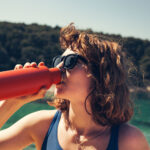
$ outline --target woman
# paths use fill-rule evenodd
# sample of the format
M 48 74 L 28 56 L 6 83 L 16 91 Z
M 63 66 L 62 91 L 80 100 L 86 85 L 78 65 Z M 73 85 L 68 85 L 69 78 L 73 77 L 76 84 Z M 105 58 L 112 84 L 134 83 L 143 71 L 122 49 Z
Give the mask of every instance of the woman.
M 149 148 L 148 144 L 143 134 L 136 127 L 132 126 L 127 123 L 131 118 L 133 113 L 132 104 L 129 98 L 129 92 L 126 83 L 126 75 L 123 57 L 120 46 L 116 43 L 113 42 L 103 41 L 94 35 L 80 32 L 71 24 L 68 26 L 61 29 L 60 36 L 60 43 L 65 52 L 60 56 L 53 59 L 53 67 L 57 67 L 61 69 L 63 78 L 61 82 L 56 85 L 54 94 L 57 99 L 52 104 L 58 109 L 54 110 L 45 110 L 36 112 L 28 115 L 20 120 L 11 127 L 0 132 L 0 149 L 5 150 L 9 149 L 14 150 L 22 149 L 31 143 L 35 143 L 37 150 L 84 150 L 148 150 Z M 40 98 L 43 98 L 46 91 L 47 90 L 43 88 L 36 94 L 22 98 L 18 98 L 4 101 L 1 102 L 0 111 L 0 116 L 4 116 L 0 120 L 1 127 L 15 111 L 25 104 Z M 34 63 L 26 63 L 24 67 L 25 68 L 38 66 Z M 21 65 L 16 65 L 15 69 L 23 68 Z M 40 65 L 44 65 L 42 62 Z

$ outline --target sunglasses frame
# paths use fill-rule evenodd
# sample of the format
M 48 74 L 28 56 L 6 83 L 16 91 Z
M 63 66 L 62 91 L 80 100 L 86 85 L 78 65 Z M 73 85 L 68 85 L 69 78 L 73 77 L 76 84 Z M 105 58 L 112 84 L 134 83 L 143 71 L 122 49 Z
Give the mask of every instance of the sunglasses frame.
M 60 58 L 60 61 L 57 65 L 61 62 L 63 61 L 63 65 L 62 68 L 67 69 L 73 69 L 77 63 L 78 59 L 79 59 L 85 63 L 86 64 L 89 62 L 82 56 L 78 54 L 68 54 L 70 55 L 62 56 L 60 55 L 53 58 L 52 65 L 52 67 L 57 67 L 55 66 L 54 65 L 54 64 L 57 58 Z M 65 64 L 66 61 L 69 56 L 74 56 L 75 60 L 73 64 L 74 65 L 69 66 L 71 67 L 66 67 Z

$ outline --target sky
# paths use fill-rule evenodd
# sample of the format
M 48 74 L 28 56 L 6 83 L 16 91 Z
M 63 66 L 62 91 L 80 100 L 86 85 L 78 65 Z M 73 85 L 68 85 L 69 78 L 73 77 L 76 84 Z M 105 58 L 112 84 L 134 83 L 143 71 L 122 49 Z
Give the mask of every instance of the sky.
M 78 29 L 91 29 L 94 31 L 112 34 L 122 35 L 124 37 L 132 37 L 150 40 L 150 0 L 0 0 L 0 21 L 6 21 L 16 23 L 24 23 L 28 24 L 35 23 L 42 25 L 48 25 L 54 27 L 57 25 L 61 27 L 65 26 L 73 22 Z

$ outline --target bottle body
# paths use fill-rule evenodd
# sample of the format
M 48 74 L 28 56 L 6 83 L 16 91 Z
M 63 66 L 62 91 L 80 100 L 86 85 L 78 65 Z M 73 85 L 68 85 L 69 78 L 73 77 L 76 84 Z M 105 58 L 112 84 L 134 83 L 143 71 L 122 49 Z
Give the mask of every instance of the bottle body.
M 50 68 L 50 69 L 45 66 L 40 66 L 37 68 L 27 68 L 23 69 L 13 70 L 8 71 L 0 72 L 0 100 L 6 99 L 14 97 L 23 96 L 31 94 L 38 92 L 40 88 L 44 86 L 48 89 L 52 84 L 56 84 L 60 82 L 61 80 L 61 71 L 57 68 Z

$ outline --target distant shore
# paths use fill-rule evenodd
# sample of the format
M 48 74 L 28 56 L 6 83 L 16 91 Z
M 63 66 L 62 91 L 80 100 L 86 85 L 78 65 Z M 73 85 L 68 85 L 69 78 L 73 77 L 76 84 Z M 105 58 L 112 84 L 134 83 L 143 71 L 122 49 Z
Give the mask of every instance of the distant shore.
M 150 92 L 150 86 L 144 87 L 146 88 L 136 87 L 137 86 L 129 88 L 130 92 Z
M 130 87 L 129 88 L 130 93 L 133 98 L 140 98 L 149 99 L 150 101 L 150 86 L 144 87 L 137 87 L 135 86 L 133 87 L 134 86 Z M 53 85 L 48 91 L 49 93 L 53 93 L 54 91 L 55 85 Z
M 131 94 L 132 97 L 136 99 L 137 98 L 141 98 L 150 100 L 150 86 L 146 86 L 148 87 L 130 87 L 129 90 Z

